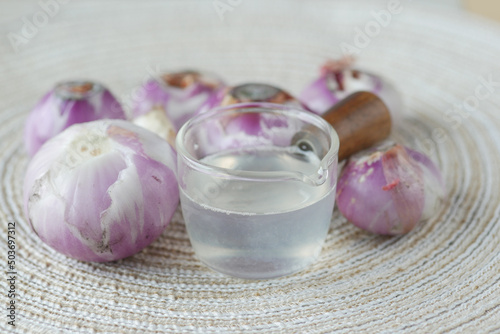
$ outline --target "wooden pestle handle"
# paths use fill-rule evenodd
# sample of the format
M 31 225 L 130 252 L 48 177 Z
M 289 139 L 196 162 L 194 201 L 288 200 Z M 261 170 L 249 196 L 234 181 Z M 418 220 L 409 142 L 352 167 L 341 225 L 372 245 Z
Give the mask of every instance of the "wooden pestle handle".
M 388 108 L 382 100 L 373 93 L 363 91 L 351 94 L 328 110 L 322 116 L 327 122 L 331 124 L 338 134 L 340 141 L 340 145 L 338 159 L 340 161 L 364 149 L 371 147 L 376 143 L 386 138 L 390 135 L 392 122 Z

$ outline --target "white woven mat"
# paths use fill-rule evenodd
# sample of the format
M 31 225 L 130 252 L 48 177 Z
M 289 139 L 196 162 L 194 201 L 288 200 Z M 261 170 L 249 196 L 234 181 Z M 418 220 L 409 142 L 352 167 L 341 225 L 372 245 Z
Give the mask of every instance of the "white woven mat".
M 27 161 L 22 141 L 22 128 L 28 111 L 44 92 L 59 80 L 84 77 L 103 81 L 125 102 L 150 71 L 188 67 L 213 70 L 232 84 L 250 80 L 275 83 L 296 93 L 317 74 L 317 67 L 325 58 L 340 55 L 339 43 L 353 43 L 355 26 L 362 29 L 372 18 L 370 12 L 387 8 L 386 1 L 230 1 L 235 7 L 220 18 L 211 1 L 201 1 L 72 1 L 60 5 L 57 13 L 15 52 L 7 37 L 10 32 L 20 33 L 24 17 L 31 22 L 42 9 L 37 2 L 2 1 L 0 19 L 0 175 L 2 184 L 0 198 L 2 269 L 7 261 L 7 221 L 16 221 L 17 253 L 17 328 L 18 333 L 99 332 L 114 333 L 209 332 L 358 332 L 377 333 L 500 332 L 500 111 L 500 86 L 492 87 L 493 93 L 479 101 L 475 109 L 451 121 L 445 114 L 456 104 L 473 103 L 476 91 L 486 94 L 479 77 L 499 83 L 500 26 L 471 16 L 423 6 L 416 1 L 401 1 L 403 8 L 359 53 L 359 64 L 391 79 L 404 95 L 407 107 L 402 126 L 396 130 L 395 138 L 427 153 L 439 164 L 447 180 L 449 201 L 435 217 L 404 237 L 378 237 L 357 229 L 335 212 L 328 237 L 319 261 L 303 273 L 268 281 L 246 281 L 225 277 L 206 268 L 193 256 L 180 211 L 159 240 L 137 255 L 117 263 L 101 264 L 83 263 L 60 255 L 43 244 L 28 228 L 21 210 L 21 188 Z M 7 277 L 0 278 L 2 299 L 0 332 L 13 330 L 7 323 Z

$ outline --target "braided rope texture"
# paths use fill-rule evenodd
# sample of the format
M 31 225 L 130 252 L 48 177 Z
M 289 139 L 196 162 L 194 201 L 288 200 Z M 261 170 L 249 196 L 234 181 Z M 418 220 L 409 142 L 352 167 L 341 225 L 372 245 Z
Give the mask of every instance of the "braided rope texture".
M 375 20 L 373 12 L 387 10 L 387 1 L 316 0 L 312 1 L 230 1 L 231 11 L 217 12 L 212 1 L 147 1 L 115 0 L 58 2 L 57 12 L 43 24 L 40 3 L 19 1 L 3 2 L 0 17 L 0 159 L 0 236 L 6 264 L 7 221 L 16 221 L 17 255 L 17 315 L 15 332 L 2 314 L 0 332 L 37 333 L 140 333 L 221 332 L 290 333 L 327 332 L 350 333 L 500 333 L 500 135 L 500 76 L 498 58 L 500 51 L 500 25 L 470 15 L 402 0 L 400 12 L 392 15 L 386 25 L 374 30 L 359 50 L 358 65 L 383 75 L 394 82 L 406 101 L 393 135 L 398 141 L 427 153 L 442 169 L 448 187 L 447 201 L 434 217 L 403 237 L 378 237 L 352 226 L 335 210 L 326 243 L 318 261 L 306 270 L 284 278 L 260 281 L 247 281 L 223 276 L 203 266 L 194 256 L 179 209 L 163 235 L 145 250 L 125 260 L 106 264 L 84 263 L 65 257 L 46 246 L 31 232 L 22 212 L 22 183 L 28 160 L 23 145 L 22 132 L 27 113 L 44 93 L 58 81 L 73 78 L 88 78 L 104 82 L 127 106 L 141 81 L 156 71 L 192 67 L 220 73 L 231 84 L 257 80 L 278 85 L 296 94 L 317 75 L 319 66 L 326 58 L 340 56 L 342 42 L 355 46 L 356 28 L 363 30 Z M 14 48 L 7 35 L 22 32 L 24 19 L 38 24 L 36 34 Z M 2 308 L 5 314 L 7 282 L 1 278 Z M 473 99 L 478 90 L 482 99 Z M 484 85 L 489 80 L 497 84 Z

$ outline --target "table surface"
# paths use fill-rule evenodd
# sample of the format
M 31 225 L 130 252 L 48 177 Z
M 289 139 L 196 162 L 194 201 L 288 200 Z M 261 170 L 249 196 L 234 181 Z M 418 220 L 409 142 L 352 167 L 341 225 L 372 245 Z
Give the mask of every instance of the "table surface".
M 194 257 L 179 210 L 162 236 L 138 255 L 115 263 L 103 264 L 85 263 L 70 259 L 46 247 L 29 229 L 22 212 L 22 182 L 28 161 L 21 136 L 26 115 L 38 99 L 56 82 L 72 78 L 89 78 L 104 82 L 127 106 L 133 92 L 151 72 L 189 67 L 212 70 L 232 84 L 253 80 L 278 84 L 295 94 L 317 75 L 318 66 L 327 58 L 341 55 L 341 43 L 355 43 L 356 31 L 374 20 L 372 13 L 387 9 L 387 1 L 231 1 L 231 8 L 219 16 L 212 1 L 54 1 L 45 9 L 37 2 L 3 1 L 0 16 L 0 146 L 0 237 L 6 263 L 7 222 L 16 222 L 17 252 L 17 328 L 18 333 L 97 332 L 117 333 L 208 332 L 403 332 L 421 333 L 458 332 L 500 332 L 500 178 L 497 170 L 500 165 L 500 75 L 498 57 L 500 50 L 500 25 L 457 9 L 401 0 L 401 12 L 392 15 L 389 23 L 372 36 L 357 56 L 359 65 L 385 76 L 399 88 L 406 106 L 397 112 L 400 119 L 393 138 L 428 154 L 441 167 L 447 183 L 447 201 L 433 218 L 402 237 L 379 237 L 357 229 L 335 211 L 326 243 L 317 263 L 301 273 L 274 280 L 248 281 L 225 277 L 206 268 Z M 6 279 L 0 279 L 4 306 L 8 303 Z M 4 314 L 0 323 L 0 332 L 11 331 Z

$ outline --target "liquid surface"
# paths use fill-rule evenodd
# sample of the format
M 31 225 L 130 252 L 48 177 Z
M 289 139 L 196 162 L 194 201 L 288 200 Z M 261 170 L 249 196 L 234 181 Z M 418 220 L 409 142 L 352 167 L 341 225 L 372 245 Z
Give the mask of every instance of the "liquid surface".
M 297 180 L 288 180 L 277 182 L 250 182 L 246 180 L 235 180 L 220 182 L 202 177 L 193 177 L 185 181 L 190 194 L 181 189 L 181 199 L 184 218 L 191 242 L 200 260 L 217 271 L 237 277 L 256 279 L 278 277 L 298 271 L 310 264 L 318 257 L 328 230 L 334 203 L 334 185 L 327 189 L 329 182 L 322 186 L 313 186 Z M 252 171 L 289 171 L 310 174 L 319 168 L 319 159 L 311 152 L 302 153 L 288 149 L 277 151 L 264 150 L 236 152 L 225 152 L 205 158 L 204 162 L 224 168 Z M 213 189 L 205 192 L 207 183 L 212 182 Z M 198 187 L 199 191 L 193 192 L 190 187 Z
M 212 166 L 233 170 L 235 174 L 243 176 L 239 171 L 250 172 L 274 172 L 275 176 L 280 178 L 276 181 L 262 179 L 258 181 L 245 179 L 231 178 L 219 175 L 215 176 L 201 173 L 194 174 L 186 180 L 186 187 L 189 191 L 186 195 L 207 208 L 218 208 L 215 210 L 248 215 L 278 213 L 298 209 L 320 199 L 329 192 L 328 185 L 317 187 L 301 180 L 316 175 L 319 169 L 320 160 L 313 152 L 301 151 L 296 147 L 288 147 L 281 149 L 260 149 L 229 151 L 206 157 L 201 161 Z
M 295 172 L 293 171 L 301 172 L 305 174 L 310 174 L 315 172 L 319 167 L 320 159 L 311 151 L 304 151 L 295 146 L 288 146 L 290 147 L 276 148 L 259 147 L 250 149 L 244 149 L 230 150 L 205 157 L 201 161 L 207 164 L 228 169 L 250 171 L 266 171 L 270 172 L 274 171 L 279 172 L 288 171 Z

